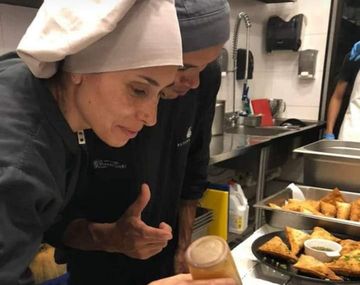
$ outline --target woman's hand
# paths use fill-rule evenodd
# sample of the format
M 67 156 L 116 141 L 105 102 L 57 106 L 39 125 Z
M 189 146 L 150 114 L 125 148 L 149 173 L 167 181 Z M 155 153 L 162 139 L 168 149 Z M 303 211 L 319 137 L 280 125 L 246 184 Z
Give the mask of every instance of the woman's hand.
M 191 276 L 191 274 L 180 274 L 171 277 L 162 279 L 149 283 L 148 285 L 236 285 L 235 281 L 233 279 L 227 278 L 212 279 L 202 280 L 193 280 Z
M 147 184 L 143 184 L 139 195 L 136 200 L 115 223 L 109 224 L 106 231 L 103 230 L 103 225 L 99 224 L 90 224 L 89 229 L 94 239 L 105 241 L 104 251 L 112 252 L 116 252 L 124 254 L 132 258 L 141 259 L 146 259 L 160 252 L 163 248 L 167 246 L 168 241 L 172 239 L 172 230 L 170 226 L 165 223 L 161 223 L 158 228 L 149 226 L 144 223 L 141 218 L 141 214 L 150 199 L 150 190 Z

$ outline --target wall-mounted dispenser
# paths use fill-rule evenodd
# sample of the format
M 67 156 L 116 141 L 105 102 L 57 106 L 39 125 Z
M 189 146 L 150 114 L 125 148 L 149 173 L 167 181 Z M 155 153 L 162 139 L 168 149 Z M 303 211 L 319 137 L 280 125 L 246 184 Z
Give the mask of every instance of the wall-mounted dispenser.
M 266 51 L 270 52 L 274 50 L 290 50 L 297 51 L 301 45 L 302 25 L 303 27 L 304 15 L 300 14 L 293 17 L 288 21 L 283 20 L 283 19 L 277 16 L 270 17 L 267 24 L 266 41 Z
M 245 79 L 246 73 L 245 75 L 246 65 L 246 49 L 238 49 L 237 52 L 237 59 L 236 78 L 237 80 L 241 80 Z M 248 75 L 247 79 L 253 79 L 254 61 L 253 53 L 249 50 L 248 61 Z
M 306 79 L 314 79 L 315 77 L 316 70 L 316 66 L 318 50 L 310 49 L 306 49 L 308 50 L 303 50 L 299 52 L 298 73 L 299 78 Z

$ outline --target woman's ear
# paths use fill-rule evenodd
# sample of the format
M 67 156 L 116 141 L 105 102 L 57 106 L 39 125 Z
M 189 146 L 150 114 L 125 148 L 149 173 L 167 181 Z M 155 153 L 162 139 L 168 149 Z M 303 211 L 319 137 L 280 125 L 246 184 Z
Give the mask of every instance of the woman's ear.
M 70 77 L 72 82 L 76 85 L 82 84 L 81 83 L 83 79 L 83 78 L 82 74 L 78 73 L 71 73 Z

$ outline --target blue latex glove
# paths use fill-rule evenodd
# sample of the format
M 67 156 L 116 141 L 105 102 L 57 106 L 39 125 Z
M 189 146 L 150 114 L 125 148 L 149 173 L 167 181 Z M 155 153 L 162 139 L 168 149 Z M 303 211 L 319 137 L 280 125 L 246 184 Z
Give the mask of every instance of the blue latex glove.
M 335 138 L 334 134 L 330 134 L 326 133 L 323 135 L 323 139 L 332 140 L 336 139 Z
M 352 61 L 356 61 L 360 60 L 360 41 L 356 42 L 358 43 L 355 43 L 351 50 L 349 59 Z

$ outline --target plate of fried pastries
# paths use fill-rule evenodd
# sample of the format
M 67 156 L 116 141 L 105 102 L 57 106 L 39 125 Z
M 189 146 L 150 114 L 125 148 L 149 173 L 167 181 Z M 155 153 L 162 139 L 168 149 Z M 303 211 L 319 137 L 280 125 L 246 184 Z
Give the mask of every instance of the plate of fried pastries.
M 286 226 L 284 231 L 273 232 L 262 236 L 255 240 L 252 245 L 252 252 L 259 261 L 284 274 L 318 283 L 339 284 L 360 284 L 360 239 L 342 234 L 332 233 L 321 227 L 316 226 L 311 230 L 301 230 Z M 321 239 L 330 240 L 340 244 L 342 248 L 340 256 L 334 259 L 330 262 L 322 262 L 311 256 L 305 254 L 304 249 L 304 245 L 305 241 L 310 239 Z

